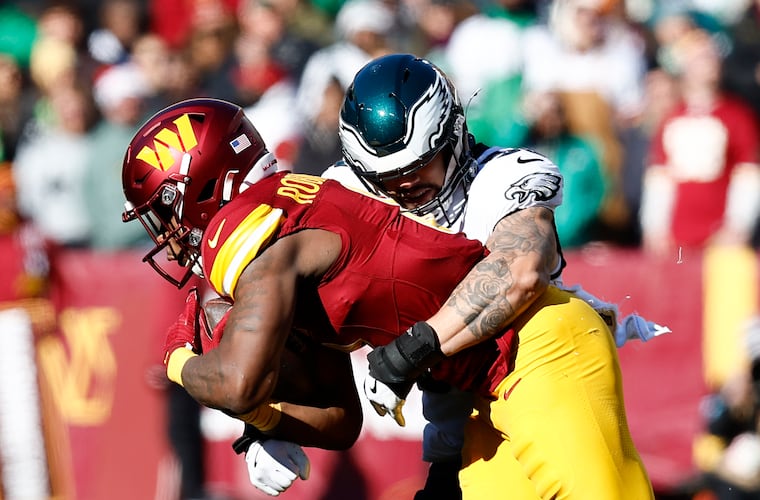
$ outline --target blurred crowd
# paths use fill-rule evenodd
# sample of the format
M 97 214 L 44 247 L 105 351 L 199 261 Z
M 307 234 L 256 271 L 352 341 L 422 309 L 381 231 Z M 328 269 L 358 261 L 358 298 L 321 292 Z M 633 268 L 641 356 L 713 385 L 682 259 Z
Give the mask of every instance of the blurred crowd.
M 428 58 L 443 68 L 458 87 L 471 131 L 481 143 L 532 148 L 553 158 L 565 176 L 565 201 L 556 214 L 561 240 L 566 249 L 597 241 L 636 246 L 661 256 L 716 241 L 756 245 L 760 192 L 757 125 L 760 109 L 760 1 L 736 0 L 123 0 L 35 1 L 6 2 L 0 11 L 0 162 L 12 172 L 19 221 L 31 222 L 47 243 L 107 250 L 142 245 L 142 228 L 121 224 L 120 166 L 123 152 L 137 126 L 163 106 L 194 95 L 226 99 L 243 106 L 279 160 L 295 171 L 318 174 L 341 156 L 336 127 L 342 97 L 355 72 L 370 59 L 388 52 L 410 52 Z M 6 215 L 3 226 L 14 225 Z
M 597 242 L 638 248 L 653 255 L 676 259 L 684 252 L 716 243 L 758 247 L 758 215 L 760 211 L 760 0 L 80 0 L 58 1 L 28 0 L 0 4 L 0 245 L 9 277 L 0 288 L 0 302 L 39 294 L 49 267 L 44 256 L 59 247 L 112 251 L 144 246 L 146 234 L 139 224 L 122 224 L 121 161 L 132 135 L 148 117 L 166 105 L 190 97 L 205 96 L 226 99 L 242 106 L 280 162 L 297 172 L 318 174 L 341 157 L 337 126 L 344 92 L 356 71 L 372 58 L 391 52 L 408 52 L 426 57 L 446 71 L 459 90 L 470 130 L 480 143 L 536 149 L 556 162 L 565 177 L 564 203 L 555 213 L 562 247 L 571 249 Z

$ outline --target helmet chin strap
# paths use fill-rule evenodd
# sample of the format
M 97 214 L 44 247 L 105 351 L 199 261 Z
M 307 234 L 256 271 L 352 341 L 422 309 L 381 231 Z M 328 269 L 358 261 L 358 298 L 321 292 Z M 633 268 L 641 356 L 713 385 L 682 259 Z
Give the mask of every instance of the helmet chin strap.
M 191 270 L 192 269 L 193 274 L 194 274 L 200 278 L 204 278 L 205 277 L 203 272 L 201 263 L 197 260 L 193 263 Z
M 232 198 L 233 194 L 233 190 L 235 177 L 239 174 L 239 170 L 231 170 L 226 173 L 223 183 L 222 202 L 225 203 L 229 202 Z

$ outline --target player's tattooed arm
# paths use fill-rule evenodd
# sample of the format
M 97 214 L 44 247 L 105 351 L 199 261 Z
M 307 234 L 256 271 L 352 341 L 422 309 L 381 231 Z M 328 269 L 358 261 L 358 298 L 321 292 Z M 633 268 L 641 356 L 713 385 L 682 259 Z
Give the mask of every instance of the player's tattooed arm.
M 428 321 L 438 334 L 443 352 L 449 355 L 501 332 L 540 295 L 544 292 L 550 280 L 551 273 L 557 263 L 558 256 L 552 211 L 545 208 L 535 207 L 519 211 L 500 220 L 486 244 L 491 253 L 477 264 L 456 288 L 440 311 Z

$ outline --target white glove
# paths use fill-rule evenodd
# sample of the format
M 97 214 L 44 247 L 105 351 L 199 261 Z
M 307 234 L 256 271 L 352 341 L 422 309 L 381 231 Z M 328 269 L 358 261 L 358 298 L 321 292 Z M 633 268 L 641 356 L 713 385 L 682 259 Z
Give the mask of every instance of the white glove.
M 304 480 L 308 479 L 310 472 L 310 461 L 300 446 L 290 442 L 273 439 L 258 441 L 253 442 L 246 453 L 245 458 L 251 483 L 257 488 L 271 496 L 277 496 L 291 486 L 298 477 Z
M 625 317 L 618 326 L 615 332 L 615 338 L 617 347 L 621 347 L 629 340 L 639 339 L 643 342 L 647 342 L 653 338 L 666 333 L 672 333 L 669 328 L 647 320 L 635 314 L 632 314 Z
M 387 414 L 396 421 L 399 426 L 405 427 L 405 419 L 402 413 L 403 406 L 406 400 L 399 398 L 389 386 L 368 374 L 364 383 L 364 391 L 366 396 L 377 413 L 381 417 Z

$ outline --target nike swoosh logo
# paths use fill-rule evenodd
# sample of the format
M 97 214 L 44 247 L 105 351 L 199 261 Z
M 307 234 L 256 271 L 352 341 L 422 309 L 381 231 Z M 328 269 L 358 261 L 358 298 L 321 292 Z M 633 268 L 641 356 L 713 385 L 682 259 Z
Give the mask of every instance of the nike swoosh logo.
M 517 385 L 521 382 L 522 378 L 519 378 L 503 395 L 503 400 L 507 400 Z
M 223 219 L 217 230 L 215 234 L 212 238 L 207 241 L 209 247 L 212 249 L 216 248 L 216 247 L 218 243 L 221 232 L 226 222 L 226 219 Z
M 517 159 L 517 163 L 522 164 L 539 161 L 542 161 L 542 159 L 538 158 L 528 158 L 518 157 Z
M 377 392 L 377 380 L 375 380 L 374 379 L 373 384 L 369 389 L 371 393 L 376 394 Z

